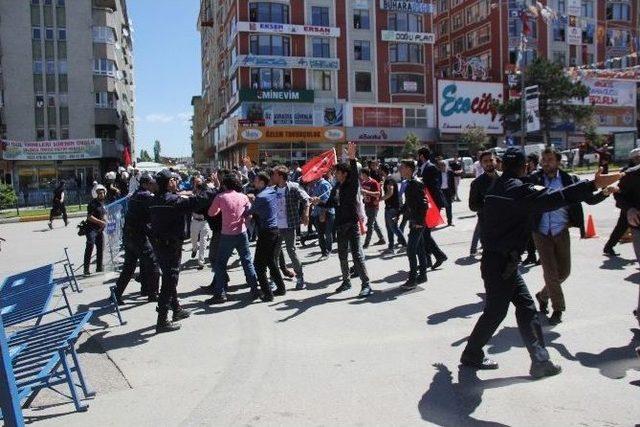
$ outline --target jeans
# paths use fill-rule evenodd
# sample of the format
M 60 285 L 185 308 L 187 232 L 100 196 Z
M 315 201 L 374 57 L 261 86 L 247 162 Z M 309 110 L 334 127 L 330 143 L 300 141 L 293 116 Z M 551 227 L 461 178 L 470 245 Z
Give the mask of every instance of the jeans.
M 476 225 L 474 229 L 471 245 L 470 252 L 474 255 L 477 251 L 478 243 L 480 239 L 481 231 L 480 219 L 478 217 Z
M 158 293 L 159 279 L 159 271 L 151 243 L 146 235 L 136 231 L 125 229 L 123 241 L 124 245 L 124 261 L 120 275 L 116 283 L 116 291 L 117 295 L 122 296 L 135 271 L 136 265 L 140 260 L 140 268 L 142 284 L 142 290 L 148 295 L 154 295 Z
M 332 252 L 333 236 L 333 226 L 335 218 L 335 214 L 331 214 L 327 212 L 325 215 L 325 221 L 320 221 L 320 215 L 313 217 L 313 222 L 315 226 L 318 231 L 318 239 L 319 245 L 322 255 L 328 255 Z
M 427 264 L 426 254 L 424 250 L 422 250 L 425 227 L 410 227 L 407 246 L 407 255 L 409 259 L 409 279 L 415 279 L 418 274 L 422 275 L 426 274 Z
M 365 239 L 364 246 L 368 246 L 374 231 L 375 231 L 377 236 L 379 240 L 383 241 L 384 237 L 380 228 L 377 221 L 378 208 L 370 208 L 365 208 L 365 212 L 367 219 L 367 230 Z
M 214 277 L 211 283 L 211 288 L 215 287 L 215 264 L 218 252 L 220 241 L 221 235 L 219 231 L 212 234 L 209 246 L 209 259 L 212 269 L 214 273 Z M 225 267 L 224 279 L 226 284 L 224 288 L 226 290 L 229 280 L 228 272 L 227 272 Z
M 265 296 L 273 296 L 266 273 L 268 267 L 270 275 L 278 290 L 282 292 L 286 290 L 278 265 L 278 258 L 281 252 L 282 240 L 278 229 L 268 229 L 258 231 L 254 261 L 254 265 L 258 281 L 262 291 Z
M 177 312 L 180 308 L 177 292 L 182 252 L 182 241 L 178 240 L 168 240 L 157 238 L 152 239 L 153 247 L 162 275 L 161 287 L 158 302 L 158 309 L 159 313 L 165 313 L 170 309 Z
M 406 247 L 407 243 L 404 236 L 398 226 L 398 220 L 397 218 L 399 214 L 398 209 L 390 208 L 385 210 L 385 224 L 387 232 L 388 240 L 388 248 L 393 249 L 395 241 L 395 236 L 399 237 L 398 238 L 398 242 L 402 245 Z
M 257 292 L 258 288 L 256 272 L 252 262 L 247 232 L 236 235 L 221 235 L 219 246 L 214 269 L 215 275 L 214 295 L 218 296 L 222 294 L 226 286 L 225 278 L 227 263 L 234 249 L 238 252 L 239 258 L 241 262 L 247 282 L 253 292 Z
M 516 308 L 516 318 L 520 334 L 532 360 L 538 362 L 549 360 L 549 354 L 546 350 L 536 306 L 517 268 L 517 260 L 513 260 L 505 254 L 484 251 L 481 263 L 481 271 L 486 293 L 485 307 L 468 340 L 462 356 L 476 362 L 481 362 L 484 357 L 483 347 L 487 344 L 507 314 L 511 302 Z M 516 268 L 510 268 L 509 264 L 514 264 Z
M 103 271 L 103 261 L 104 239 L 103 231 L 92 228 L 87 231 L 86 236 L 86 244 L 84 256 L 84 272 L 89 272 L 89 269 L 94 245 L 96 248 L 96 267 L 97 271 Z
M 358 223 L 347 223 L 336 227 L 337 234 L 338 250 L 343 283 L 350 283 L 350 274 L 348 260 L 348 255 L 351 251 L 355 270 L 359 276 L 363 286 L 369 285 L 369 279 L 365 263 L 364 253 L 360 244 L 360 235 Z
M 297 277 L 299 280 L 303 278 L 303 274 L 302 265 L 298 258 L 295 249 L 296 231 L 293 227 L 288 229 L 280 229 L 279 231 L 281 236 L 285 243 L 286 250 L 288 255 L 291 260 L 292 265 Z M 284 264 L 284 256 L 282 252 L 281 251 L 279 258 L 280 265 Z

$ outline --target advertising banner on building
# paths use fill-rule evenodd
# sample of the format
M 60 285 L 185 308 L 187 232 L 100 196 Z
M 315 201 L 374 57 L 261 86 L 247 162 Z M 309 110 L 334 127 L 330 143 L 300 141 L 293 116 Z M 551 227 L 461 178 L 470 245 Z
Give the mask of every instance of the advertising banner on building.
M 310 143 L 341 142 L 345 142 L 345 129 L 341 127 L 298 127 L 294 126 L 286 127 L 269 126 L 265 127 L 252 127 L 239 129 L 239 139 L 241 142 L 274 143 L 293 143 L 297 142 Z
M 102 141 L 98 138 L 92 139 L 58 140 L 24 142 L 18 141 L 0 140 L 0 144 L 2 144 L 2 158 L 5 160 L 66 160 L 93 159 L 102 157 Z
M 272 33 L 315 36 L 334 37 L 340 37 L 340 28 L 336 27 L 330 27 L 310 25 L 297 25 L 276 23 L 256 22 L 237 22 L 237 31 L 242 32 L 251 32 Z
M 435 44 L 435 35 L 432 33 L 404 32 L 398 31 L 381 30 L 381 38 L 383 41 L 394 42 L 418 43 L 421 44 Z
M 263 90 L 257 89 L 239 89 L 239 97 L 240 101 L 284 102 L 289 103 L 289 102 L 314 103 L 314 90 L 287 90 L 267 89 Z
M 410 13 L 433 13 L 433 5 L 430 3 L 425 3 L 418 1 L 389 0 L 380 0 L 380 8 L 384 10 L 398 11 Z
M 294 104 L 280 103 L 276 104 L 264 103 L 246 103 L 242 105 L 244 119 L 239 120 L 240 124 L 271 126 L 309 126 L 324 127 L 343 126 L 344 121 L 343 116 L 343 104 Z
M 293 68 L 304 69 L 327 70 L 336 70 L 340 69 L 340 60 L 336 58 L 293 57 L 260 55 L 253 55 L 238 55 L 235 62 L 231 65 L 231 72 L 241 66 L 247 67 L 266 68 Z
M 416 135 L 421 143 L 435 141 L 437 137 L 435 130 L 431 128 L 390 128 L 368 127 L 349 127 L 347 130 L 347 141 L 363 143 L 377 143 L 390 142 L 403 143 L 409 133 Z
M 582 28 L 578 26 L 574 26 L 568 25 L 567 28 L 567 43 L 570 45 L 582 45 Z
M 589 105 L 613 107 L 636 107 L 636 81 L 627 81 L 603 79 L 583 79 L 581 82 L 589 88 L 589 96 L 585 100 L 585 104 Z
M 503 102 L 503 85 L 499 83 L 488 83 L 464 81 L 438 80 L 438 121 L 439 129 L 444 133 L 463 133 L 471 128 L 478 127 L 484 129 L 487 134 L 502 134 L 503 130 L 499 115 L 494 105 L 494 101 Z
M 568 15 L 581 16 L 582 14 L 582 0 L 567 0 L 566 7 L 566 14 Z
M 527 132 L 535 132 L 540 131 L 541 127 L 539 113 L 539 87 L 536 85 L 525 88 L 525 97 L 526 119 L 526 128 Z

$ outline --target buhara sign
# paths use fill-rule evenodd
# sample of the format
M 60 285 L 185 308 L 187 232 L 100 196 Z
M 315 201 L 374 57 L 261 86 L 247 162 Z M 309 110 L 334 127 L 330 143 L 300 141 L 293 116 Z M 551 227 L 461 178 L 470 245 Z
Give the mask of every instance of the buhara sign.
M 400 11 L 404 12 L 415 13 L 432 13 L 433 9 L 432 4 L 415 1 L 389 0 L 380 0 L 380 5 L 381 9 L 386 10 Z
M 439 128 L 444 133 L 463 133 L 470 128 L 477 127 L 483 128 L 487 134 L 502 134 L 502 129 L 497 111 L 494 105 L 494 101 L 501 101 L 503 96 L 503 88 L 501 83 L 486 83 L 440 80 L 438 84 L 438 109 Z
M 240 89 L 240 101 L 257 101 L 280 102 L 295 102 L 314 103 L 314 91 L 310 90 L 264 90 L 244 89 Z

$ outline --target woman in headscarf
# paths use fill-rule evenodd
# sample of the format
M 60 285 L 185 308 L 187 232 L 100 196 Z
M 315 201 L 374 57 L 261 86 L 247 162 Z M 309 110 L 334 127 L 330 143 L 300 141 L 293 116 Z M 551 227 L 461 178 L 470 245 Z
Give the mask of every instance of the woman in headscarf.
M 57 217 L 61 215 L 66 227 L 68 224 L 68 219 L 64 199 L 65 201 L 65 191 L 64 193 L 65 181 L 60 179 L 53 193 L 52 206 L 50 212 L 50 220 L 48 225 L 51 230 L 53 228 L 52 224 L 54 217 Z

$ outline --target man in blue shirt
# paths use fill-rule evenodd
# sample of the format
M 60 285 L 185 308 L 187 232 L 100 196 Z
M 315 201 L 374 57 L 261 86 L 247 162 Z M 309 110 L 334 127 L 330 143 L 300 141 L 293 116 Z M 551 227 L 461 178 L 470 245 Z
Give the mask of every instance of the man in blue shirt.
M 326 260 L 331 252 L 333 240 L 333 225 L 335 217 L 335 209 L 317 205 L 312 208 L 311 215 L 312 222 L 318 231 L 318 240 L 321 253 L 320 261 Z M 328 180 L 325 175 L 310 185 L 309 192 L 310 197 L 318 197 L 320 201 L 325 202 L 329 199 L 332 187 Z
M 278 266 L 278 259 L 281 250 L 282 240 L 278 226 L 277 211 L 278 207 L 277 192 L 273 187 L 269 187 L 270 177 L 264 173 L 259 173 L 254 177 L 253 184 L 258 196 L 249 195 L 253 202 L 249 213 L 257 219 L 258 234 L 254 259 L 254 265 L 263 296 L 263 301 L 273 301 L 274 295 L 283 296 L 286 292 L 285 285 Z M 268 267 L 271 278 L 276 286 L 276 291 L 272 292 L 266 273 Z

